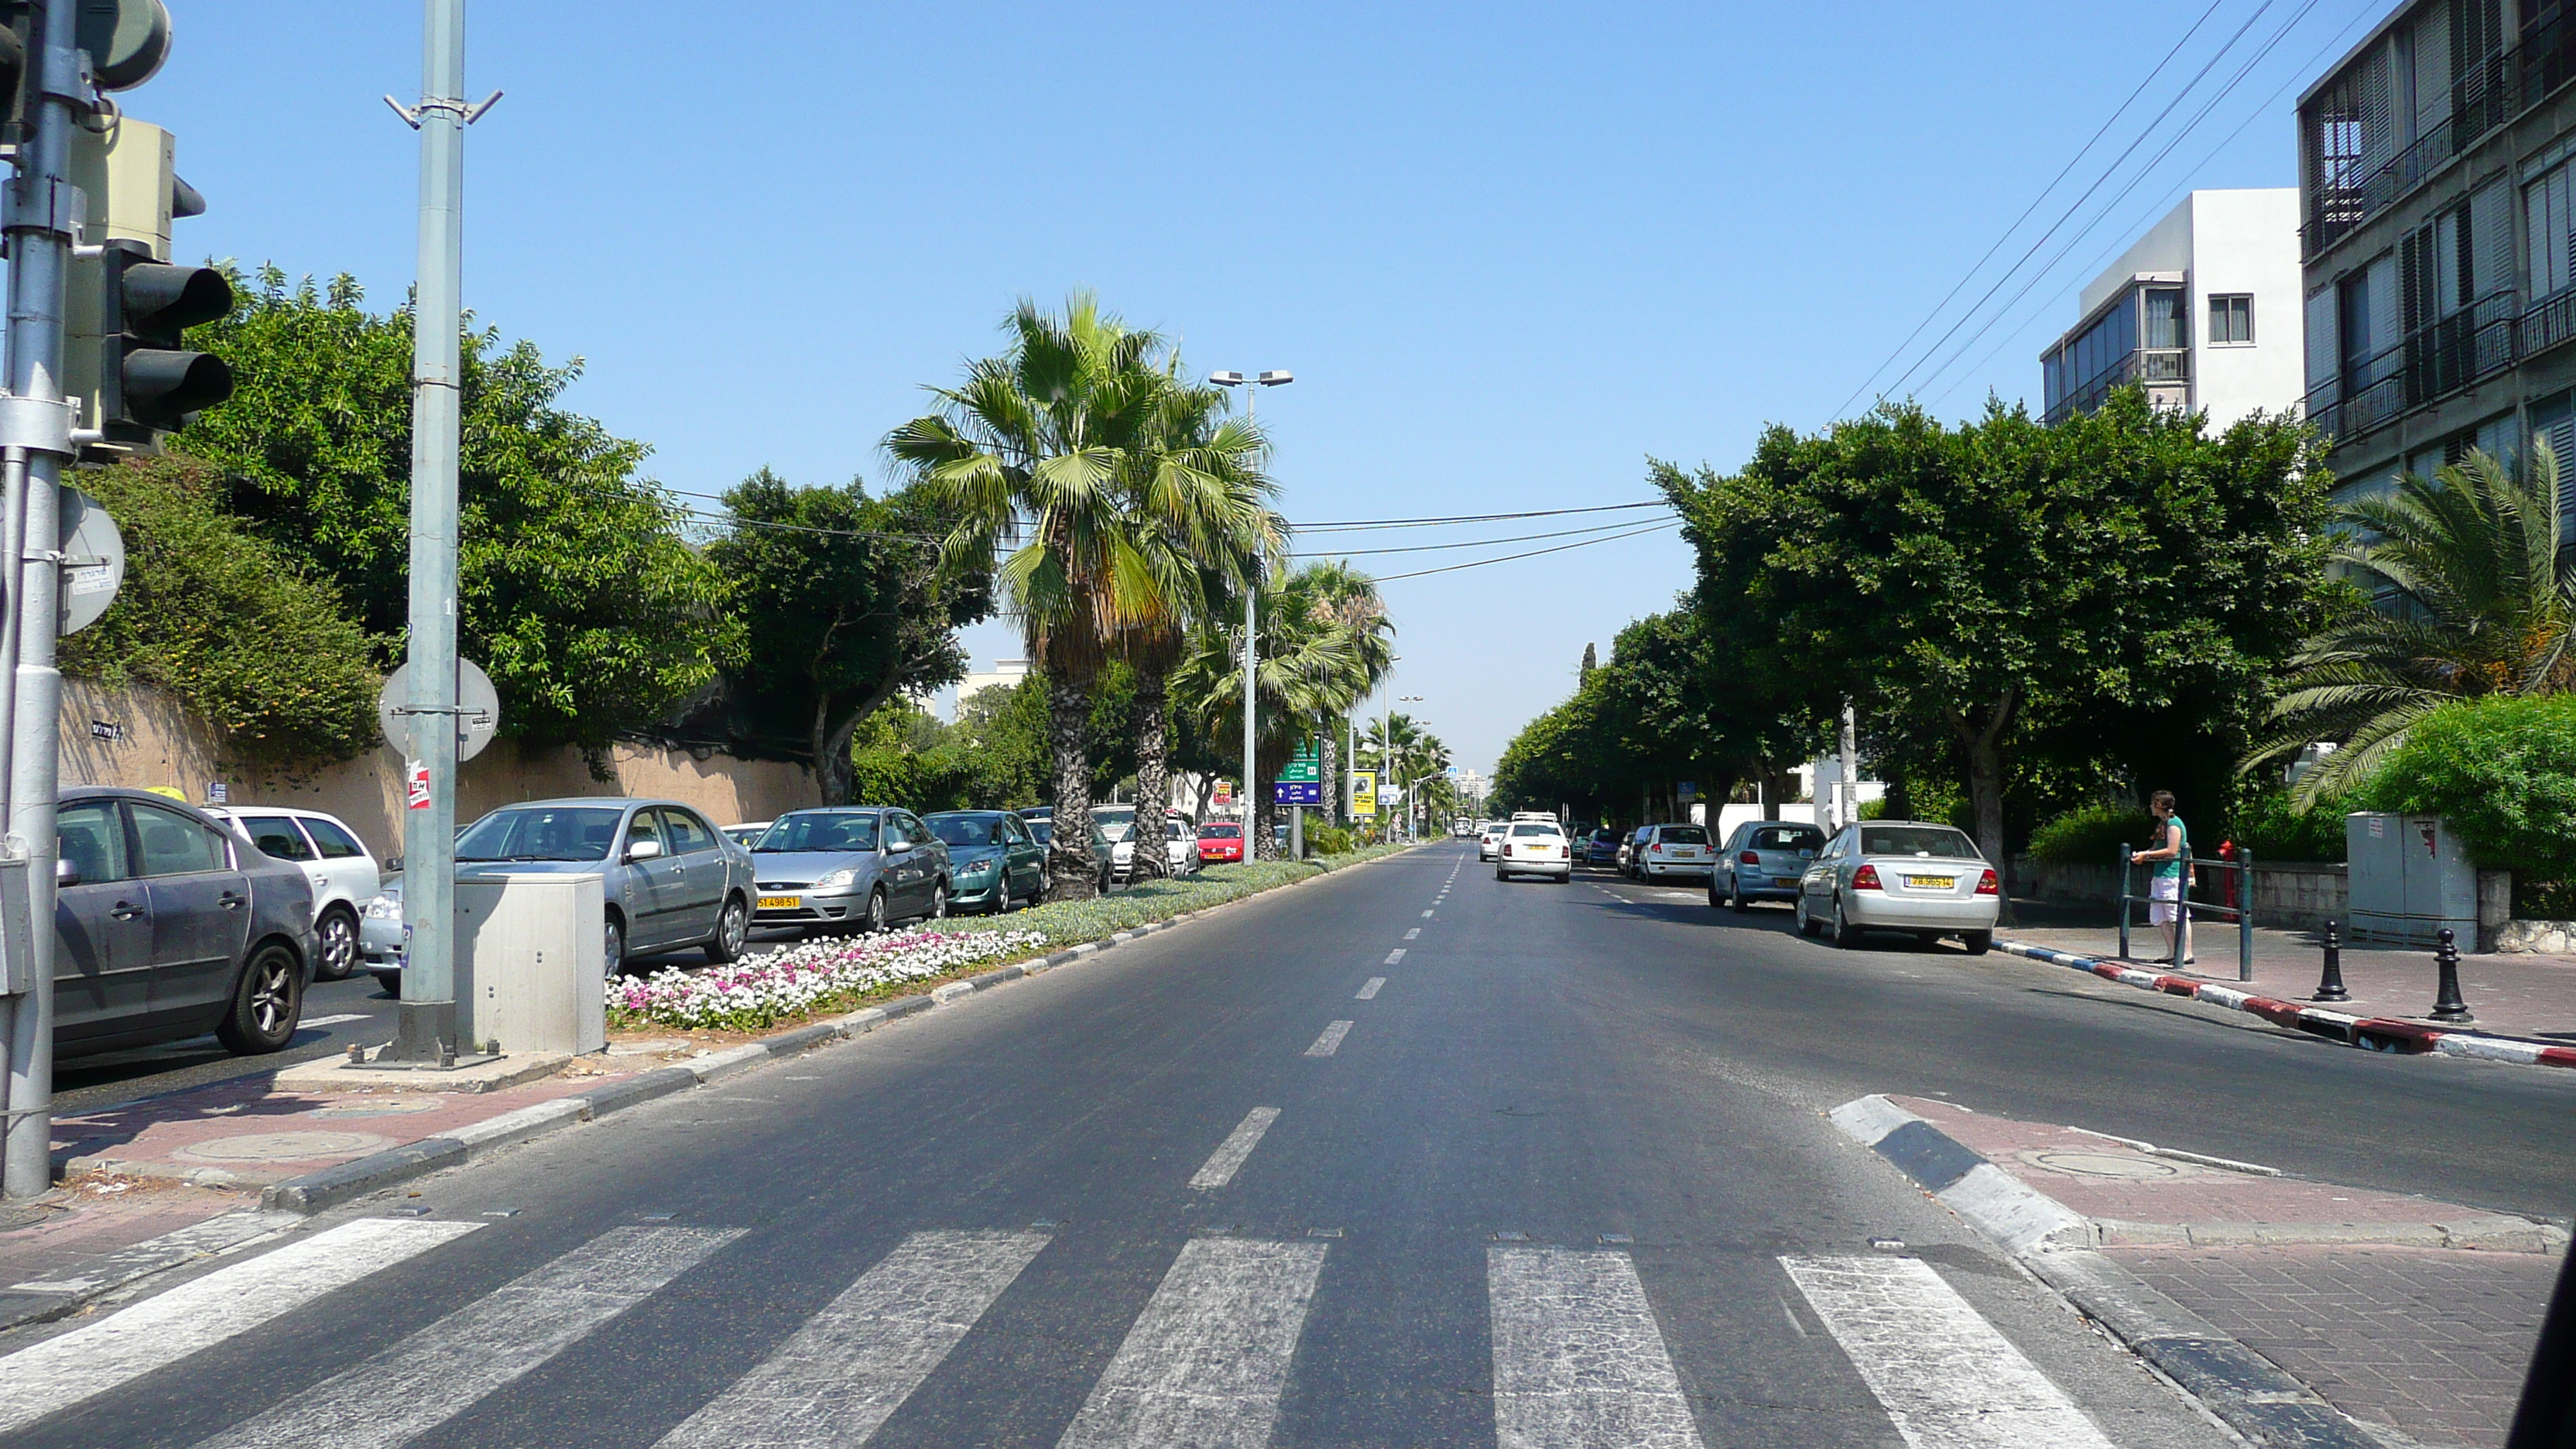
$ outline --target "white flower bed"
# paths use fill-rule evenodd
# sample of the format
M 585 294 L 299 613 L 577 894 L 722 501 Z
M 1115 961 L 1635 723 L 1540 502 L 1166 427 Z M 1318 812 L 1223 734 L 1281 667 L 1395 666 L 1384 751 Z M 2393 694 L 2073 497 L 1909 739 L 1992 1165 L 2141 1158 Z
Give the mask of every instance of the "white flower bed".
M 669 967 L 643 980 L 611 978 L 606 989 L 611 1025 L 754 1030 L 884 986 L 926 980 L 1035 951 L 1047 943 L 1044 933 L 1027 931 L 974 932 L 920 930 L 896 934 L 810 942 L 696 973 Z

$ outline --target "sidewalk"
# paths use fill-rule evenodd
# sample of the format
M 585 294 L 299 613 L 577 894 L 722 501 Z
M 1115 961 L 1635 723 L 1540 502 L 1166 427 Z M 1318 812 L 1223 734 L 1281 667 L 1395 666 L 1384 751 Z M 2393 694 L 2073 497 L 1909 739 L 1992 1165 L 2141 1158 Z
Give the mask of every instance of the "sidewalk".
M 2387 1444 L 2501 1446 L 2568 1238 L 2563 1228 L 2430 1199 L 2349 1188 L 2067 1127 L 2004 1119 L 1933 1099 L 1887 1098 L 2028 1189 L 2071 1211 L 2083 1223 L 2053 1239 L 2056 1251 L 2091 1248 L 2256 1353 Z

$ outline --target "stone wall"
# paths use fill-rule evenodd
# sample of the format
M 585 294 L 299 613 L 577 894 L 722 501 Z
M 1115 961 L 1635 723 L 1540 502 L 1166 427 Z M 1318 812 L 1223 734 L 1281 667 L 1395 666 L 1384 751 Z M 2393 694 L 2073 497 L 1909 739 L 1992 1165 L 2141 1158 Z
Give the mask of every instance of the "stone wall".
M 222 766 L 213 732 L 176 700 L 152 689 L 107 690 L 89 680 L 64 679 L 59 760 L 62 783 L 177 788 L 193 803 L 209 803 L 211 783 L 223 782 L 230 805 L 286 805 L 329 812 L 347 822 L 379 856 L 401 853 L 402 756 L 386 746 L 347 762 L 302 773 L 247 772 Z M 580 752 L 566 747 L 529 752 L 504 738 L 461 768 L 457 819 L 467 823 L 503 803 L 560 796 L 638 796 L 681 800 L 700 809 L 719 825 L 762 820 L 820 802 L 812 772 L 802 765 L 620 742 L 611 752 L 612 783 L 593 780 Z
M 2254 868 L 2254 917 L 2258 927 L 2315 928 L 2330 919 L 2348 918 L 2346 867 L 2340 863 L 2257 862 Z M 2038 899 L 2115 907 L 2118 869 L 2110 864 L 2051 865 L 2023 858 L 2016 875 Z M 2221 872 L 2204 866 L 2195 900 L 2214 903 L 2224 901 Z M 2134 889 L 2147 891 L 2147 871 L 2137 871 Z

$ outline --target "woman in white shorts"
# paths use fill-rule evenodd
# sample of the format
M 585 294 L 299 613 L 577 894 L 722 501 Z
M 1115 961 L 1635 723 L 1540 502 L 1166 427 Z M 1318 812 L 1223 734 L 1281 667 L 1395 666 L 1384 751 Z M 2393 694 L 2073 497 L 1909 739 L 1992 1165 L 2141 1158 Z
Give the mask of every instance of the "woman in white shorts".
M 2150 798 L 2150 810 L 2158 822 L 2157 845 L 2135 853 L 2132 859 L 2156 863 L 2150 889 L 2149 921 L 2165 933 L 2168 953 L 2156 964 L 2192 964 L 2196 959 L 2191 946 L 2188 921 L 2179 910 L 2190 858 L 2187 827 L 2175 811 L 2175 798 L 2170 791 L 2157 791 Z

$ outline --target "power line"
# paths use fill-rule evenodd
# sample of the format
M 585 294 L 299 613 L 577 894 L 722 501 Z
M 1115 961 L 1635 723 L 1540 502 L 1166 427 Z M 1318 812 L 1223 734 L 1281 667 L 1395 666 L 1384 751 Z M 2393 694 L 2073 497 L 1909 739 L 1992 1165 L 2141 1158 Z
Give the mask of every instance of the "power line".
M 1294 531 L 1304 533 L 1478 523 L 1614 511 L 1670 507 L 1666 500 L 1659 499 L 1613 505 L 1458 516 L 1321 522 L 1289 525 Z
M 1402 574 L 1381 576 L 1372 581 L 1378 584 L 1474 568 L 1565 551 L 1664 531 L 1680 527 L 1681 520 L 1676 519 L 1649 525 L 1627 532 L 1544 549 Z
M 1337 558 L 1450 550 L 1473 547 L 1480 547 L 1604 532 L 1633 526 L 1634 520 L 1623 520 L 1616 522 L 1569 530 L 1481 540 L 1370 549 L 1314 551 L 1290 554 L 1296 558 L 1333 557 Z
M 2211 0 L 2211 4 L 2092 136 L 1998 237 L 1926 316 L 1831 414 L 1840 418 L 1938 317 L 1964 288 L 2092 150 L 2216 12 L 2224 0 Z

